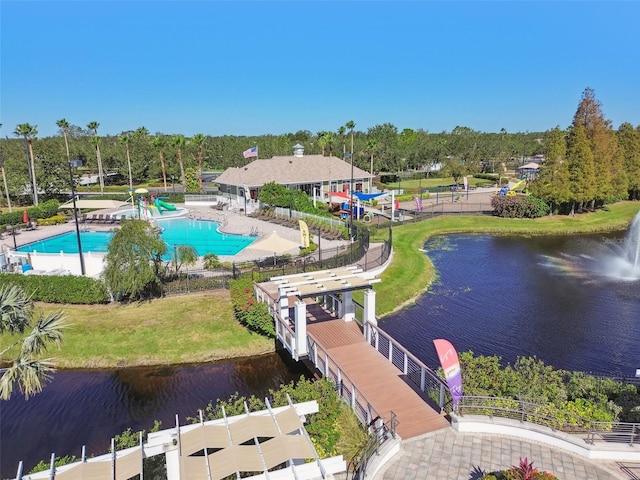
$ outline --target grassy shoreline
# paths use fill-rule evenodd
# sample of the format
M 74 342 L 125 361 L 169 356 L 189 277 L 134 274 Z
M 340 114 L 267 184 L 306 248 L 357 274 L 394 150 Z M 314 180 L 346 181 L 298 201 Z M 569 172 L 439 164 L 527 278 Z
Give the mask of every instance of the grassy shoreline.
M 89 368 L 119 368 L 135 366 L 197 363 L 264 354 L 275 351 L 275 342 L 250 332 L 235 320 L 228 290 L 218 290 L 125 305 L 95 305 L 91 306 L 36 304 L 36 311 L 63 310 L 70 326 L 65 332 L 62 350 L 49 352 L 60 369 Z M 457 233 L 476 233 L 510 235 L 554 235 L 603 232 L 625 230 L 640 209 L 640 202 L 620 202 L 597 212 L 573 217 L 556 216 L 533 220 L 509 219 L 480 216 L 445 216 L 418 223 L 393 227 L 393 261 L 382 275 L 382 282 L 375 285 L 378 317 L 387 316 L 411 304 L 430 287 L 437 275 L 433 263 L 420 249 L 428 238 L 435 235 Z M 4 334 L 0 339 L 0 350 L 14 339 Z
M 640 209 L 640 202 L 619 202 L 593 213 L 577 215 L 573 217 L 563 216 L 554 216 L 535 219 L 507 219 L 495 217 L 475 216 L 441 216 L 423 222 L 405 225 L 393 228 L 393 261 L 381 276 L 382 282 L 375 285 L 377 307 L 376 312 L 378 317 L 383 318 L 414 303 L 417 298 L 426 292 L 437 277 L 437 273 L 431 260 L 420 250 L 428 238 L 435 235 L 462 233 L 527 236 L 544 235 L 564 235 L 626 230 Z

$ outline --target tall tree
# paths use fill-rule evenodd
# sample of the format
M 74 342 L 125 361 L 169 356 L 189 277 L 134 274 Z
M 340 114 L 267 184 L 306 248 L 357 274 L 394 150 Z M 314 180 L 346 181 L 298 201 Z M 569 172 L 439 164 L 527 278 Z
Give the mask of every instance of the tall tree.
M 351 155 L 353 155 L 354 151 L 354 131 L 356 124 L 353 120 L 348 120 L 345 125 L 348 130 L 349 128 L 351 139 Z
M 640 200 L 640 129 L 635 129 L 630 123 L 626 122 L 621 124 L 617 132 L 618 141 L 621 150 L 621 154 L 624 164 L 624 168 L 628 178 L 629 197 L 633 200 Z
M 571 199 L 571 195 L 566 146 L 565 133 L 557 127 L 550 131 L 545 146 L 545 162 L 540 165 L 539 173 L 537 179 L 531 185 L 532 192 L 552 206 L 549 212 L 554 213 L 554 205 L 559 206 L 567 202 Z
M 124 145 L 125 149 L 128 169 L 129 185 L 130 192 L 133 196 L 133 186 L 132 171 L 130 153 L 130 146 L 132 134 L 129 130 L 128 132 L 121 132 L 119 139 L 120 144 Z
M 186 144 L 185 137 L 181 135 L 177 135 L 172 137 L 172 144 L 177 150 L 177 156 L 180 169 L 181 181 L 182 186 L 185 193 L 186 191 L 186 181 L 185 172 L 182 154 L 184 148 Z
M 191 140 L 197 148 L 198 166 L 198 180 L 199 190 L 202 194 L 203 190 L 204 192 L 203 185 L 202 175 L 203 171 L 203 154 L 204 144 L 207 138 L 202 134 L 198 133 L 193 136 Z
M 6 400 L 10 399 L 16 384 L 26 399 L 42 390 L 44 382 L 51 379 L 51 374 L 54 370 L 54 366 L 50 359 L 40 359 L 41 354 L 45 352 L 49 344 L 60 345 L 63 338 L 62 331 L 65 327 L 63 312 L 53 312 L 43 316 L 34 314 L 33 302 L 21 287 L 9 284 L 2 284 L 0 288 L 0 334 L 22 335 L 28 327 L 33 326 L 29 334 L 13 342 L 0 353 L 0 358 L 10 362 L 0 380 L 0 398 Z M 11 361 L 5 358 L 5 354 L 12 354 Z
M 164 137 L 160 134 L 156 134 L 152 141 L 153 146 L 157 149 L 161 165 L 164 187 L 164 191 L 167 192 L 167 178 L 166 167 L 164 157 L 164 149 L 166 146 L 166 142 Z
M 371 139 L 367 141 L 367 152 L 369 153 L 370 157 L 370 174 L 373 178 L 374 166 L 374 156 L 377 150 L 377 146 L 378 146 L 377 140 L 373 139 Z
M 66 149 L 67 159 L 69 162 L 70 160 L 70 155 L 68 139 L 68 134 L 70 126 L 69 122 L 65 119 L 64 118 L 57 121 L 56 124 L 59 127 L 63 134 Z
M 338 128 L 337 135 L 342 139 L 343 145 L 343 153 L 342 158 L 344 159 L 346 156 L 346 135 L 345 137 L 347 127 L 343 125 Z
M 27 123 L 17 125 L 14 134 L 23 137 L 25 142 L 28 168 L 30 173 L 30 179 L 32 187 L 34 205 L 38 205 L 38 187 L 36 177 L 35 160 L 34 158 L 32 140 L 38 135 L 37 126 L 33 126 Z
M 617 150 L 616 139 L 611 133 L 612 129 L 610 121 L 605 118 L 601 108 L 600 102 L 596 99 L 594 89 L 586 88 L 583 93 L 572 123 L 572 127 L 579 127 L 583 129 L 593 155 L 595 172 L 594 197 L 591 201 L 592 209 L 596 202 L 600 204 L 614 197 L 614 187 L 612 181 L 614 174 L 614 156 Z
M 91 139 L 95 147 L 96 153 L 97 162 L 98 170 L 98 175 L 100 188 L 100 192 L 104 194 L 104 174 L 101 156 L 100 147 L 100 139 L 98 135 L 99 122 L 93 121 L 87 124 L 87 128 L 92 135 Z
M 571 199 L 572 203 L 570 215 L 574 215 L 576 203 L 580 211 L 586 203 L 590 202 L 594 199 L 596 194 L 595 181 L 595 168 L 593 155 L 583 126 L 577 126 L 570 131 L 567 143 L 567 156 L 570 186 L 572 195 Z
M 162 261 L 162 257 L 166 252 L 166 244 L 160 237 L 159 230 L 147 221 L 135 220 L 123 220 L 121 228 L 117 230 L 108 245 L 108 252 L 105 259 L 106 265 L 103 272 L 103 276 L 108 287 L 118 300 L 135 300 L 158 295 L 160 287 L 160 277 Z

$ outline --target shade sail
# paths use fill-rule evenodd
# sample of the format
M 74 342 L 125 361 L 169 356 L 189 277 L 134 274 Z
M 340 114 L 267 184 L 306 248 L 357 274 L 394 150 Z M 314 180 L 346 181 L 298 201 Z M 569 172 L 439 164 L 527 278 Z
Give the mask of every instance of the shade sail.
M 299 243 L 280 237 L 275 231 L 272 234 L 265 238 L 257 241 L 249 245 L 246 249 L 262 250 L 275 253 L 276 254 L 281 254 L 299 248 Z
M 113 209 L 118 208 L 129 205 L 128 203 L 115 200 L 98 200 L 84 199 L 76 200 L 76 207 L 86 209 Z M 66 209 L 73 208 L 73 201 L 71 200 L 59 206 L 59 209 Z

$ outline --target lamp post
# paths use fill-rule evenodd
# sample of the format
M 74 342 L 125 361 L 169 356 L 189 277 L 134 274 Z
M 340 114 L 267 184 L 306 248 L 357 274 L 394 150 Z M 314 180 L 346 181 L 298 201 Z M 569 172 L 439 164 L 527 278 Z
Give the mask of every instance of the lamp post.
M 81 275 L 84 276 L 86 272 L 85 271 L 85 266 L 83 257 L 81 241 L 78 218 L 76 206 L 76 200 L 74 184 L 73 176 L 72 171 L 72 167 L 79 167 L 83 165 L 82 161 L 78 159 L 68 160 L 69 175 L 71 188 L 71 192 L 73 204 L 73 209 L 76 232 L 78 247 L 78 252 L 80 261 Z

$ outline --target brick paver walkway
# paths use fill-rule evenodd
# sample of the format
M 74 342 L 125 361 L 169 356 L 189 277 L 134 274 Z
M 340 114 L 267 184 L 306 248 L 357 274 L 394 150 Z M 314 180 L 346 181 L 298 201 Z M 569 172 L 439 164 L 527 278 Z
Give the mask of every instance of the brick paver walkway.
M 459 433 L 451 427 L 403 442 L 402 451 L 383 466 L 376 476 L 374 480 L 399 480 L 403 479 L 430 480 L 477 480 L 485 473 L 505 469 L 518 464 L 520 457 L 526 457 L 537 469 L 549 471 L 562 480 L 624 480 L 635 479 L 639 477 L 623 473 L 631 467 L 619 465 L 615 462 L 593 461 L 541 443 L 527 441 L 519 438 L 487 434 L 467 433 Z

